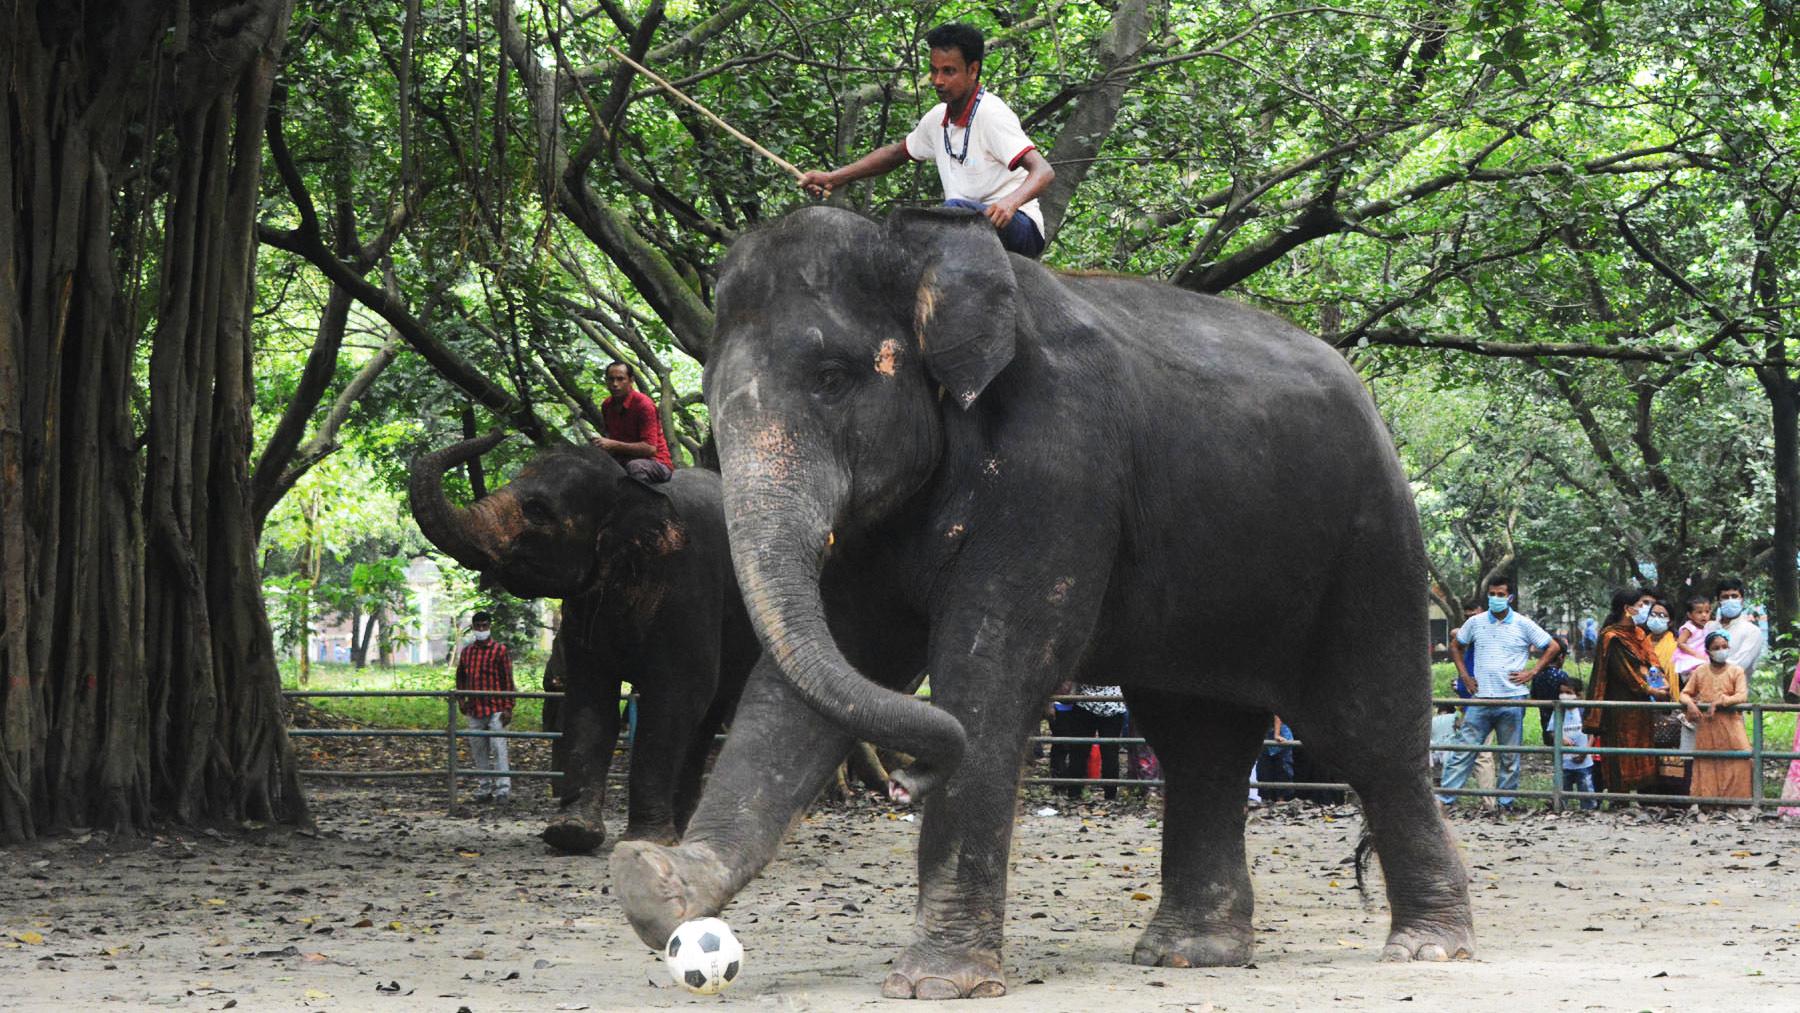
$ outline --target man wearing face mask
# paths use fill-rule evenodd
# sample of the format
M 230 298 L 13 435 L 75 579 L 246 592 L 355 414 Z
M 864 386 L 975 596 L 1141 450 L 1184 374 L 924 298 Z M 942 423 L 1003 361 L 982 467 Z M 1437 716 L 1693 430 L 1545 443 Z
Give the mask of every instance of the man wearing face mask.
M 1465 623 L 1456 636 L 1459 643 L 1474 646 L 1475 700 L 1526 700 L 1532 680 L 1561 653 L 1558 645 L 1535 621 L 1512 610 L 1513 583 L 1510 577 L 1495 576 L 1487 584 L 1488 612 Z M 1501 746 L 1521 746 L 1525 707 L 1484 706 L 1470 707 L 1454 741 L 1457 746 L 1477 746 L 1493 733 Z M 1455 751 L 1446 765 L 1440 787 L 1446 790 L 1461 789 L 1475 765 L 1475 752 Z M 1518 789 L 1521 760 L 1519 753 L 1501 755 L 1498 789 L 1504 792 Z M 1502 811 L 1510 809 L 1513 799 L 1503 795 L 1498 804 Z M 1535 666 L 1528 666 L 1532 649 L 1543 652 Z M 1454 804 L 1455 796 L 1439 795 L 1439 801 L 1446 805 Z
M 1755 670 L 1766 648 L 1766 636 L 1747 608 L 1743 581 L 1736 578 L 1725 578 L 1718 583 L 1716 593 L 1716 619 L 1707 625 L 1707 630 L 1723 630 L 1730 639 L 1730 663 L 1742 669 L 1747 680 L 1754 680 Z
M 510 657 L 506 646 L 491 638 L 492 613 L 478 610 L 471 619 L 471 639 L 464 647 L 458 660 L 455 685 L 458 690 L 476 694 L 511 693 L 516 691 Z M 510 799 L 510 778 L 504 776 L 509 769 L 507 741 L 504 737 L 472 736 L 469 741 L 474 768 L 481 771 L 492 771 L 503 776 L 480 778 L 474 791 L 475 800 L 505 803 Z M 468 695 L 457 699 L 470 731 L 501 732 L 511 723 L 515 697 L 494 695 Z

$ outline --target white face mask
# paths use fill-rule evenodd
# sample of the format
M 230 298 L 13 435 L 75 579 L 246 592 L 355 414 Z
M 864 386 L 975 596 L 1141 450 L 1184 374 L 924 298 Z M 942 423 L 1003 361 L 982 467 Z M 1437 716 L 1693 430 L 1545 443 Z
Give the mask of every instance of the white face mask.
M 478 642 L 487 640 L 490 636 L 491 631 L 481 630 L 476 631 L 472 631 L 472 639 Z
M 1726 663 L 1729 657 L 1729 649 L 1716 649 L 1708 652 L 1713 663 L 1718 664 L 1722 664 Z

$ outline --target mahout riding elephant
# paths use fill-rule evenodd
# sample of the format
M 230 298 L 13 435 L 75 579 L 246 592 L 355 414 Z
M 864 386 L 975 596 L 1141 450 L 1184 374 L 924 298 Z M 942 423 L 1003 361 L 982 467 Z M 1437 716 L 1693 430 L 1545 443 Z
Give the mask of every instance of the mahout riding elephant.
M 718 474 L 703 468 L 680 469 L 667 484 L 650 485 L 633 478 L 608 454 L 593 447 L 555 447 L 539 451 L 511 482 L 464 509 L 450 504 L 442 491 L 442 472 L 492 448 L 504 435 L 496 432 L 415 458 L 410 481 L 412 508 L 421 530 L 438 548 L 518 597 L 562 597 L 563 617 L 555 646 L 567 693 L 561 709 L 562 811 L 542 833 L 547 842 L 562 851 L 589 852 L 603 844 L 605 781 L 618 737 L 620 680 L 629 681 L 638 693 L 638 721 L 630 768 L 626 839 L 674 842 L 692 811 L 715 733 L 728 718 L 761 649 L 749 623 L 728 556 Z
M 1465 871 L 1430 792 L 1425 561 L 1413 498 L 1381 419 L 1354 372 L 1332 348 L 1281 320 L 1236 303 L 1124 276 L 1060 273 L 1004 251 L 984 218 L 939 211 L 899 211 L 884 225 L 836 208 L 806 208 L 737 240 L 717 286 L 716 341 L 704 385 L 720 448 L 733 562 L 765 651 L 681 845 L 621 844 L 610 858 L 615 888 L 640 939 L 659 946 L 679 921 L 716 913 L 771 859 L 785 830 L 857 737 L 916 757 L 896 778 L 923 802 L 915 936 L 881 986 L 888 997 L 1000 996 L 1008 856 L 1025 742 L 1058 682 L 1119 683 L 1166 776 L 1161 902 L 1131 954 L 1138 964 L 1244 965 L 1252 958 L 1252 897 L 1243 841 L 1246 781 L 1273 711 L 1358 791 L 1384 869 L 1392 918 L 1385 959 L 1472 956 L 1474 945 Z M 893 691 L 929 671 L 933 704 Z

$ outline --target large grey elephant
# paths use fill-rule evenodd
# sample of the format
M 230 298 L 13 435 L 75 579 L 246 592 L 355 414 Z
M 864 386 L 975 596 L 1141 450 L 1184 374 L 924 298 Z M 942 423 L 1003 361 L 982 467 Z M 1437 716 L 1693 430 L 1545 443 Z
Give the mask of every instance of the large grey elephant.
M 811 208 L 741 238 L 730 253 L 717 293 L 717 342 L 705 386 L 721 449 L 732 559 L 765 652 L 747 687 L 730 736 L 680 847 L 623 843 L 612 856 L 614 883 L 638 936 L 657 946 L 680 920 L 717 913 L 771 858 L 785 829 L 857 737 L 916 756 L 900 778 L 923 803 L 916 934 L 882 985 L 886 996 L 930 998 L 1002 995 L 1007 866 L 1023 747 L 1055 685 L 1064 679 L 1123 684 L 1136 723 L 1155 748 L 1167 778 L 1161 903 L 1132 953 L 1137 963 L 1182 966 L 1241 964 L 1252 959 L 1252 897 L 1243 841 L 1246 778 L 1273 711 L 1359 792 L 1386 877 L 1392 920 L 1384 957 L 1401 960 L 1472 955 L 1474 945 L 1465 872 L 1429 790 L 1425 566 L 1413 499 L 1381 420 L 1353 370 L 1329 346 L 1278 319 L 1231 302 L 1129 277 L 1060 273 L 1004 252 L 984 219 L 947 212 L 900 212 L 884 226 L 839 209 Z M 935 707 L 893 690 L 922 668 L 930 673 Z
M 425 536 L 456 560 L 519 597 L 562 597 L 564 610 L 553 663 L 565 676 L 560 747 L 563 810 L 542 832 L 546 841 L 561 851 L 588 852 L 604 843 L 605 780 L 618 738 L 620 680 L 630 680 L 639 697 L 639 718 L 631 765 L 626 838 L 674 842 L 698 798 L 706 759 L 761 649 L 745 614 L 727 552 L 718 474 L 704 469 L 681 469 L 667 484 L 649 485 L 633 478 L 608 454 L 593 447 L 559 447 L 540 451 L 513 481 L 465 509 L 449 504 L 440 485 L 444 471 L 492 448 L 503 435 L 497 432 L 422 455 L 413 463 L 410 487 L 413 514 Z

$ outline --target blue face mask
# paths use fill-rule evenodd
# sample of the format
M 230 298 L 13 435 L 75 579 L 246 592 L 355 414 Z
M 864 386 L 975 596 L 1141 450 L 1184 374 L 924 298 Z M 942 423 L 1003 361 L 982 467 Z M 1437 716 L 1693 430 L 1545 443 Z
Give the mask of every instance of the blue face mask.
M 1742 599 L 1722 599 L 1719 603 L 1718 608 L 1721 618 L 1729 620 L 1738 618 L 1743 612 L 1744 604 Z
M 1631 616 L 1634 624 L 1641 626 L 1645 625 L 1649 615 L 1649 604 L 1639 606 L 1632 611 Z
M 1491 612 L 1496 615 L 1502 615 L 1509 609 L 1509 596 L 1502 596 L 1488 595 L 1488 607 Z
M 1659 635 L 1667 631 L 1669 625 L 1669 621 L 1666 617 L 1656 616 L 1649 616 L 1645 622 L 1646 627 L 1651 633 Z

